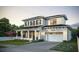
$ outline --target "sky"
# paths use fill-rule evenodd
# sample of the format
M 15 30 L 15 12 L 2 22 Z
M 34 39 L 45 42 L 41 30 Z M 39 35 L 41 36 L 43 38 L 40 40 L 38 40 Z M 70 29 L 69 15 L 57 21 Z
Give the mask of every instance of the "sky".
M 79 7 L 77 6 L 0 6 L 0 18 L 7 17 L 5 18 L 9 19 L 10 23 L 13 24 L 18 25 L 19 26 L 24 24 L 24 22 L 22 20 L 33 17 L 38 16 L 46 16 L 44 17 L 50 16 L 64 14 L 67 16 L 68 20 L 67 19 L 66 24 L 70 25 L 73 24 L 78 23 L 79 21 L 78 17 L 79 19 Z

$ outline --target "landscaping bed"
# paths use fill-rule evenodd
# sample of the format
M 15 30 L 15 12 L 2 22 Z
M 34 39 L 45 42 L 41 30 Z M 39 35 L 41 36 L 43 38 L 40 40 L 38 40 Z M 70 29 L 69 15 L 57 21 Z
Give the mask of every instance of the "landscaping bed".
M 73 40 L 69 41 L 65 41 L 54 47 L 49 50 L 54 50 L 67 52 L 78 52 L 77 41 L 78 40 Z
M 29 41 L 27 40 L 19 40 L 15 39 L 17 40 L 10 40 L 0 41 L 0 44 L 7 44 L 18 45 L 23 45 L 29 43 Z
M 43 42 L 44 42 L 44 39 L 41 39 L 37 40 L 33 40 L 32 43 Z

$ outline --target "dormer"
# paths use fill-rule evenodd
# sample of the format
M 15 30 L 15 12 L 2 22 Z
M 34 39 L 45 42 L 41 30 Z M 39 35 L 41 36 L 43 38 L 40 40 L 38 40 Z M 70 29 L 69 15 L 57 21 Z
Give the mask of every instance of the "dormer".
M 48 22 L 48 25 L 57 25 L 62 24 L 66 24 L 67 17 L 64 15 L 57 15 L 53 16 L 50 16 L 46 18 Z

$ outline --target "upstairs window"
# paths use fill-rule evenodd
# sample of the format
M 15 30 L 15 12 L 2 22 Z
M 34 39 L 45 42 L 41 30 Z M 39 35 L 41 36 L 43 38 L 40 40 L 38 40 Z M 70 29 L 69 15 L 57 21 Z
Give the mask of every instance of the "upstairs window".
M 41 25 L 41 20 L 36 20 L 36 25 Z
M 28 27 L 29 25 L 29 20 L 28 22 Z
M 33 25 L 35 25 L 35 21 L 33 21 Z
M 32 25 L 32 21 L 30 21 L 30 25 Z
M 36 20 L 36 25 L 38 25 L 38 20 Z
M 50 20 L 50 25 L 56 25 L 57 23 L 57 22 L 56 18 Z
M 25 26 L 27 26 L 27 22 L 25 22 Z
M 41 20 L 39 20 L 39 24 L 41 24 Z

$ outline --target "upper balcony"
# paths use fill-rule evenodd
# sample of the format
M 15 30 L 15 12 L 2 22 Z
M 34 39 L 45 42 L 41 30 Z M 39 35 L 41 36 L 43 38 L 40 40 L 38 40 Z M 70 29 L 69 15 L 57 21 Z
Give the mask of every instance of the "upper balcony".
M 24 23 L 24 27 L 25 27 L 38 26 L 43 25 L 43 23 L 44 17 L 42 16 L 36 16 L 38 17 L 34 17 L 27 19 L 23 20 L 25 24 Z

